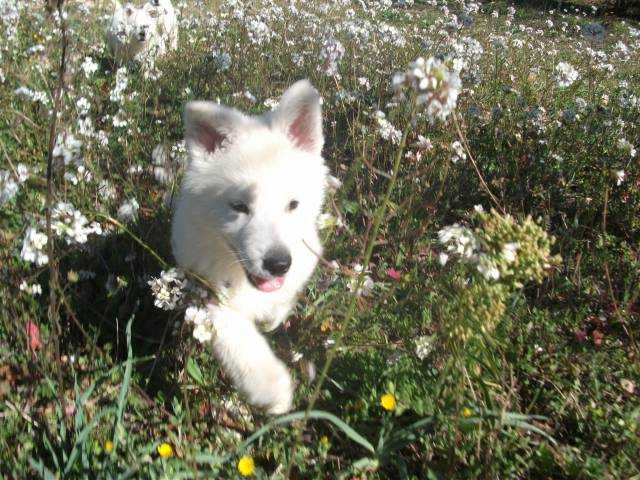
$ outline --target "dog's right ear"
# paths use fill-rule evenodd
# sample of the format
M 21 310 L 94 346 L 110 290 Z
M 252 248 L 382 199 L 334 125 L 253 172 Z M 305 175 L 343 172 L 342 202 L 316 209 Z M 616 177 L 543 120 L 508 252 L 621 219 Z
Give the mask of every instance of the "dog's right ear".
M 185 135 L 186 145 L 193 159 L 203 159 L 217 151 L 237 133 L 249 121 L 243 114 L 236 110 L 213 102 L 201 101 L 191 101 L 186 106 L 184 115 Z

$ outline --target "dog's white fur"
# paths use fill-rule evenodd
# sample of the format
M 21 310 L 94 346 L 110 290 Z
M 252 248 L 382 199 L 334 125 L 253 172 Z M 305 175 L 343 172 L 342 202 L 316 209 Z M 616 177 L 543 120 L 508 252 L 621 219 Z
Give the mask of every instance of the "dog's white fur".
M 148 5 L 139 8 L 129 3 L 122 5 L 117 3 L 107 30 L 107 42 L 117 62 L 124 63 L 134 60 L 143 62 L 149 62 L 159 53 L 164 50 L 163 40 L 158 34 L 158 24 L 157 11 Z
M 171 0 L 149 0 L 148 5 L 157 10 L 157 30 L 166 47 L 166 51 L 172 51 L 177 50 L 178 44 L 178 21 L 175 10 L 172 4 Z
M 287 411 L 291 407 L 293 387 L 287 368 L 274 354 L 256 327 L 256 322 L 270 329 L 276 328 L 286 317 L 294 305 L 298 294 L 314 270 L 321 247 L 316 225 L 323 201 L 327 170 L 321 155 L 323 143 L 320 96 L 307 80 L 296 82 L 284 93 L 276 110 L 259 117 L 247 116 L 236 110 L 210 102 L 197 101 L 187 104 L 184 116 L 186 141 L 189 160 L 173 221 L 172 244 L 175 257 L 181 265 L 209 279 L 224 296 L 220 305 L 210 307 L 216 333 L 212 349 L 238 389 L 246 395 L 250 402 L 274 414 Z M 291 265 L 281 288 L 268 293 L 258 290 L 247 274 L 269 279 L 274 276 L 264 269 L 263 259 L 274 246 L 283 247 L 291 253 Z M 249 214 L 236 212 L 232 206 L 244 202 L 250 210 Z M 299 202 L 297 208 L 290 210 L 292 200 Z

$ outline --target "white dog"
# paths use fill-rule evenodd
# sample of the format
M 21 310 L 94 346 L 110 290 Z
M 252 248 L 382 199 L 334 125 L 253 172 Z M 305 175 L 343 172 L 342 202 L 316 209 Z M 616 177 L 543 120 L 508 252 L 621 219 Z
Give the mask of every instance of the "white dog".
M 210 307 L 215 329 L 213 349 L 223 367 L 250 402 L 274 414 L 287 411 L 291 407 L 293 388 L 291 378 L 285 366 L 274 354 L 256 327 L 256 321 L 273 330 L 284 320 L 295 303 L 296 297 L 314 270 L 321 247 L 316 225 L 323 201 L 327 169 L 321 156 L 323 141 L 320 96 L 307 80 L 296 83 L 284 93 L 276 110 L 260 117 L 248 116 L 234 109 L 210 102 L 198 101 L 189 103 L 184 114 L 185 132 L 189 161 L 173 221 L 172 242 L 174 255 L 181 265 L 209 279 L 223 295 L 221 305 Z
M 166 46 L 169 51 L 173 51 L 177 49 L 178 45 L 178 22 L 175 10 L 170 0 L 149 0 L 148 4 L 153 8 L 157 10 L 157 31 L 166 43 Z
M 138 8 L 129 3 L 122 5 L 117 3 L 107 31 L 107 42 L 116 60 L 123 63 L 133 60 L 145 62 L 153 59 L 158 52 L 164 48 L 157 33 L 157 11 L 146 5 L 144 7 Z

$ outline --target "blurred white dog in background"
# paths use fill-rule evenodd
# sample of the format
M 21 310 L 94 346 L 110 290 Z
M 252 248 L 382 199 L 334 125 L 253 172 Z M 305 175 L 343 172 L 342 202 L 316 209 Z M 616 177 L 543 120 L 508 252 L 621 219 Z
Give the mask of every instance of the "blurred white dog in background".
M 178 43 L 178 22 L 175 10 L 172 4 L 171 0 L 149 0 L 148 4 L 157 10 L 157 30 L 159 34 L 164 40 L 166 51 L 173 51 L 177 49 Z
M 178 26 L 176 14 L 170 0 L 151 0 L 139 8 L 129 2 L 123 5 L 117 2 L 107 30 L 107 42 L 116 61 L 121 64 L 131 61 L 137 61 L 149 68 L 153 68 L 155 59 L 177 48 L 178 34 Z

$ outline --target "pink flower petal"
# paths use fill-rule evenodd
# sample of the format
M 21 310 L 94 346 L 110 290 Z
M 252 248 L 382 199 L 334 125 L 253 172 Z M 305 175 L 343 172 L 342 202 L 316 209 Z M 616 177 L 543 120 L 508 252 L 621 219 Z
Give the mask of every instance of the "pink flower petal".
M 388 268 L 386 272 L 388 276 L 394 280 L 399 281 L 401 280 L 401 273 L 395 269 L 391 268 Z
M 28 339 L 28 343 L 30 350 L 34 351 L 42 347 L 42 343 L 40 338 L 40 334 L 38 325 L 31 321 L 27 321 L 26 326 L 26 331 Z

